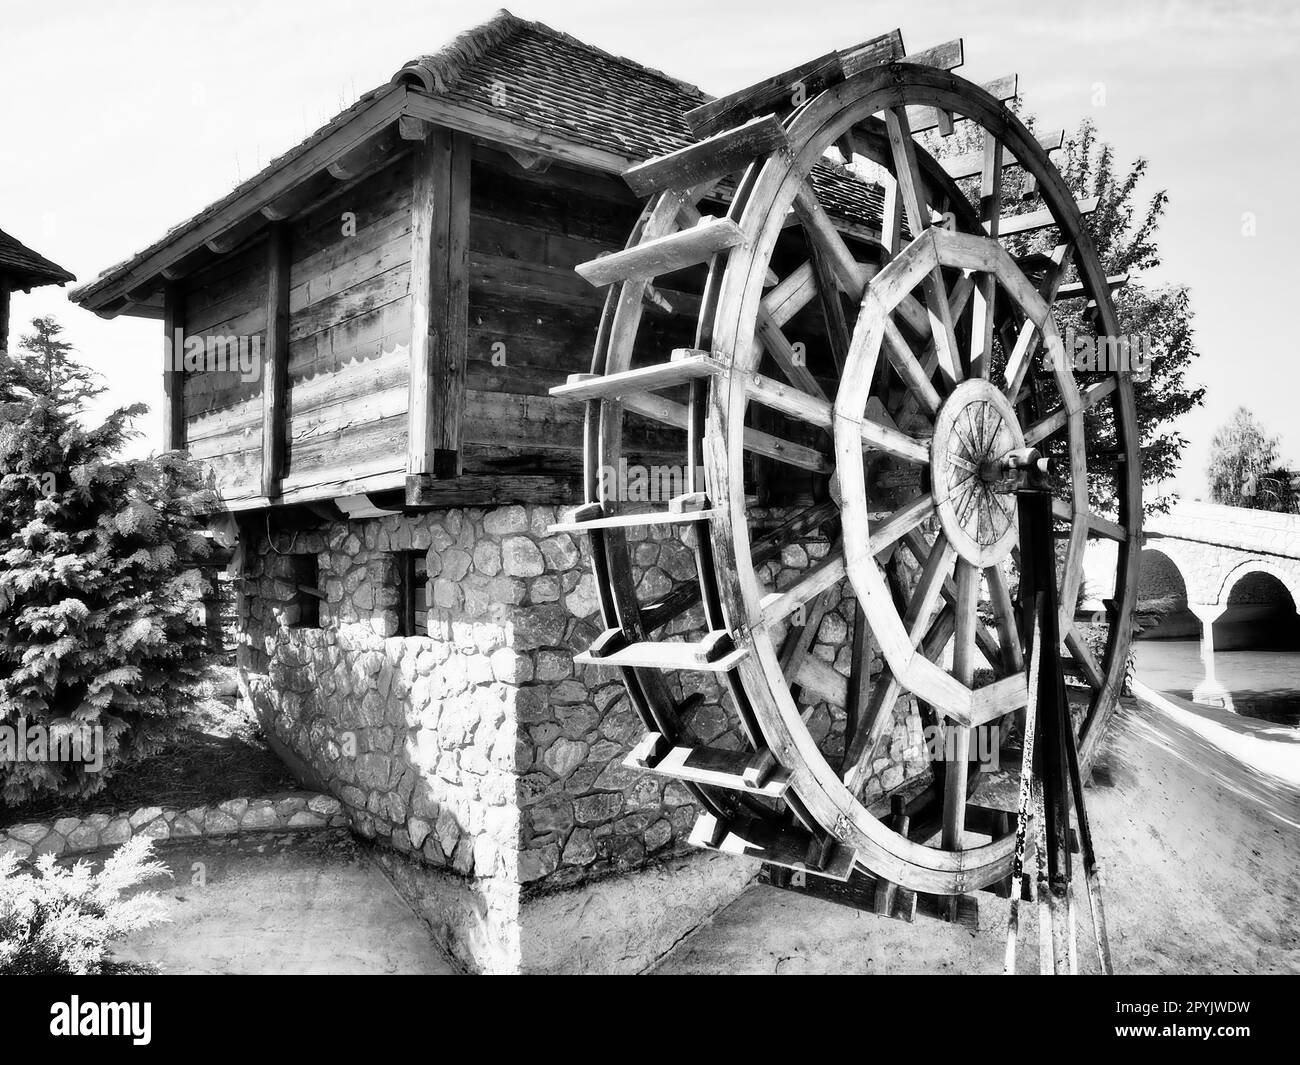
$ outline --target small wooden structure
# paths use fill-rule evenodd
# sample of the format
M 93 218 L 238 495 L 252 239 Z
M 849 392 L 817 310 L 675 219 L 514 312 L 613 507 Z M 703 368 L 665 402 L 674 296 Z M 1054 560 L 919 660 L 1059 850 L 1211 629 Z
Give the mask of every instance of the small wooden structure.
M 61 286 L 76 279 L 74 275 L 25 245 L 0 229 L 0 352 L 8 351 L 10 321 L 10 306 L 11 292 L 19 290 L 27 292 L 33 288 L 53 284 Z
M 434 54 L 410 63 L 299 146 L 157 243 L 75 292 L 73 300 L 107 318 L 121 314 L 162 319 L 166 339 L 164 443 L 212 463 L 225 506 L 232 512 L 384 493 L 382 502 L 426 506 L 572 499 L 581 467 L 582 411 L 547 392 L 585 362 L 604 298 L 573 272 L 574 265 L 621 246 L 641 203 L 618 175 L 647 156 L 686 146 L 694 139 L 682 116 L 707 100 L 698 89 L 502 14 Z M 838 229 L 858 241 L 872 235 L 879 193 L 826 167 L 823 171 Z M 647 331 L 669 344 L 689 336 L 697 295 L 664 283 Z M 644 423 L 635 447 L 647 458 L 669 453 L 662 430 Z M 186 340 L 203 347 L 178 356 Z

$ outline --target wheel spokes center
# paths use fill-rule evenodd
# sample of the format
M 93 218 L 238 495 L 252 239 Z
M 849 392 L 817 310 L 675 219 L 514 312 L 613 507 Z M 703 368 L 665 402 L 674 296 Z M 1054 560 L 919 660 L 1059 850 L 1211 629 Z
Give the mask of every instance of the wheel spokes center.
M 961 557 L 982 568 L 998 562 L 1008 554 L 1017 536 L 1013 470 L 1025 459 L 1023 434 L 1011 405 L 994 385 L 984 379 L 969 379 L 954 387 L 937 414 L 931 448 L 931 489 L 940 524 Z

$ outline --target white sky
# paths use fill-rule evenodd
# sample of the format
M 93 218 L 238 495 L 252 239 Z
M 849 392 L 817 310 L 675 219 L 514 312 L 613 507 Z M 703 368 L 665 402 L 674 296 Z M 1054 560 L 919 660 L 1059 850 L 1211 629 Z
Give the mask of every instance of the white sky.
M 1024 99 L 1046 128 L 1071 126 L 1091 115 L 1125 161 L 1141 153 L 1151 160 L 1147 193 L 1165 186 L 1172 197 L 1161 243 L 1166 264 L 1153 278 L 1191 285 L 1202 360 L 1193 375 L 1209 387 L 1206 407 L 1180 426 L 1191 442 L 1177 487 L 1190 498 L 1200 494 L 1209 435 L 1241 403 L 1282 436 L 1284 457 L 1300 461 L 1300 428 L 1294 415 L 1300 373 L 1291 314 L 1300 315 L 1300 296 L 1288 279 L 1300 232 L 1293 192 L 1300 130 L 1300 5 L 1283 0 L 992 0 L 775 2 L 771 0 L 665 0 L 623 7 L 605 0 L 523 0 L 511 10 L 721 94 L 817 55 L 900 26 L 910 51 L 964 36 L 968 76 L 979 81 L 1016 71 Z M 0 226 L 70 270 L 84 283 L 223 194 L 392 73 L 409 57 L 434 50 L 452 34 L 491 16 L 498 4 L 428 0 L 223 0 L 62 0 L 41 5 L 0 0 Z M 154 407 L 137 450 L 151 450 L 159 441 L 160 323 L 123 317 L 108 323 L 68 303 L 63 289 L 14 294 L 12 331 L 16 337 L 35 314 L 55 313 L 84 358 L 105 375 L 113 404 L 146 401 Z M 1257 236 L 1242 236 L 1243 212 L 1255 213 Z M 1092 103 L 1098 82 L 1105 87 L 1104 107 Z

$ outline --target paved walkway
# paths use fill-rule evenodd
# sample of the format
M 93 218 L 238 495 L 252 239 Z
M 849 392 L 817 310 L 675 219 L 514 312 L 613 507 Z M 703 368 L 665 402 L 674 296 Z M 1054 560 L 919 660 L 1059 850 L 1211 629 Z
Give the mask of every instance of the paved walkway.
M 1116 971 L 1123 973 L 1300 973 L 1300 878 L 1300 789 L 1273 772 L 1281 758 L 1295 760 L 1296 730 L 1247 729 L 1231 716 L 1182 703 L 1166 709 L 1139 702 L 1118 713 L 1089 800 L 1097 846 L 1106 879 L 1105 897 Z M 980 933 L 922 919 L 910 925 L 766 887 L 754 887 L 683 943 L 656 970 L 661 973 L 991 973 L 1001 972 L 1008 902 L 980 893 Z M 1027 927 L 1023 919 L 1019 971 L 1036 971 L 1037 929 L 1031 914 Z M 1080 920 L 1080 943 L 1090 934 L 1085 901 Z M 1096 970 L 1095 960 L 1083 950 L 1083 971 Z
M 174 881 L 151 884 L 168 905 L 171 921 L 134 934 L 114 952 L 119 959 L 156 964 L 164 974 L 450 974 L 456 971 L 438 950 L 424 926 L 355 842 L 343 832 L 169 845 L 157 854 L 173 870 Z

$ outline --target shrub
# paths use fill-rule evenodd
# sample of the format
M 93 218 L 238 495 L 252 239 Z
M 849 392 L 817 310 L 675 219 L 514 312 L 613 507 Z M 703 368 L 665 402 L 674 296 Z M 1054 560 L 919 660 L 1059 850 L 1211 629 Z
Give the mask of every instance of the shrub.
M 54 855 L 47 854 L 38 859 L 33 873 L 18 873 L 18 860 L 13 854 L 0 854 L 0 975 L 67 974 L 83 975 L 139 970 L 110 960 L 109 945 L 137 930 L 168 919 L 158 895 L 150 891 L 123 898 L 124 891 L 156 878 L 171 875 L 166 866 L 154 859 L 152 838 L 137 835 L 117 849 L 98 874 L 92 874 L 91 865 L 83 859 L 69 869 L 56 866 Z
M 131 435 L 130 420 L 145 408 L 121 408 L 97 428 L 84 428 L 66 394 L 42 391 L 45 383 L 12 361 L 0 359 L 0 727 L 12 751 L 15 735 L 88 736 L 101 740 L 102 766 L 45 757 L 7 759 L 0 741 L 0 799 L 15 805 L 48 791 L 85 796 L 101 789 L 116 767 L 156 751 L 171 734 L 195 696 L 205 662 L 204 632 L 198 607 L 204 585 L 192 564 L 208 550 L 197 521 L 206 499 L 199 469 L 180 453 L 140 460 L 118 460 L 113 457 Z

